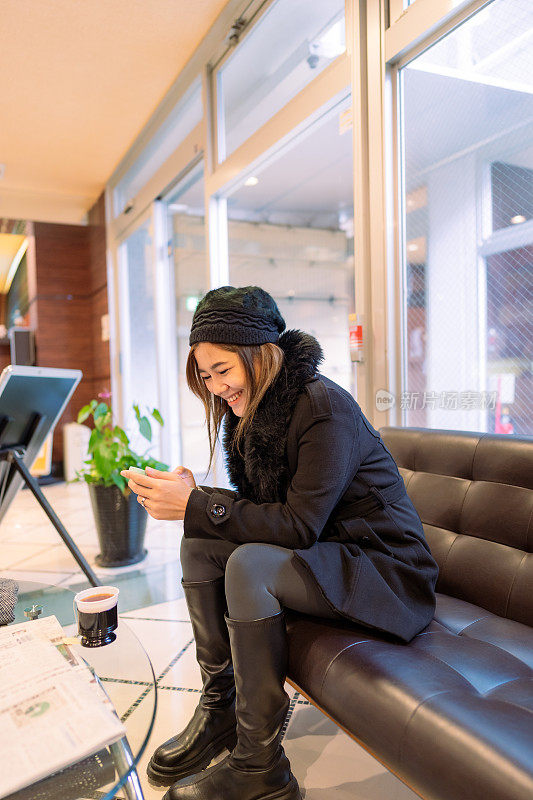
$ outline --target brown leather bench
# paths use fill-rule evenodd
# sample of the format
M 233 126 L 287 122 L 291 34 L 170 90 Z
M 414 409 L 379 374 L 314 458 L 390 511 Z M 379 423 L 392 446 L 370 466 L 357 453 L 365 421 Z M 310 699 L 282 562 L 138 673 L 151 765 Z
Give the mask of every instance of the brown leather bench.
M 431 624 L 407 645 L 361 628 L 294 614 L 288 618 L 290 649 L 289 679 L 292 685 L 422 797 L 433 800 L 533 800 L 533 438 L 407 428 L 385 428 L 380 432 L 401 471 L 409 494 L 422 519 L 430 548 L 440 567 L 436 615 Z

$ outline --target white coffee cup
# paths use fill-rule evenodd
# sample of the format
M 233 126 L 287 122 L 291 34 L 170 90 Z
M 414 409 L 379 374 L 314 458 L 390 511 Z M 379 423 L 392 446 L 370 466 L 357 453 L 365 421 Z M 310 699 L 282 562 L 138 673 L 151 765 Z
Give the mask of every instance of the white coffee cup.
M 118 626 L 118 611 L 117 606 L 119 589 L 112 586 L 99 586 L 78 592 L 73 599 L 76 612 L 79 633 L 81 637 L 81 644 L 86 647 L 99 647 L 114 641 L 116 637 L 114 632 Z
M 97 586 L 77 593 L 74 598 L 78 611 L 86 613 L 96 613 L 110 609 L 118 603 L 119 588 L 111 586 Z M 109 596 L 96 600 L 90 600 L 89 598 L 100 596 L 98 595 L 107 595 Z

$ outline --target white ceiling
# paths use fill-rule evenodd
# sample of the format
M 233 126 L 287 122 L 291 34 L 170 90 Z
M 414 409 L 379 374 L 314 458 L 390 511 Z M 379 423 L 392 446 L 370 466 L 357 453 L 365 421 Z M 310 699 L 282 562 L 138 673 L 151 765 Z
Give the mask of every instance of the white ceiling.
M 104 187 L 106 181 L 227 1 L 223 0 L 93 0 L 89 3 L 79 0 L 0 0 L 0 71 L 11 78 L 1 83 L 2 121 L 0 128 L 0 163 L 6 163 L 5 177 L 0 180 L 0 216 L 79 222 Z M 530 127 L 533 120 L 533 90 L 524 91 L 523 81 L 531 78 L 521 53 L 506 39 L 500 64 L 505 63 L 506 81 L 522 76 L 519 90 L 493 82 L 498 70 L 487 83 L 482 75 L 437 75 L 440 47 L 450 50 L 458 35 L 468 34 L 469 26 L 464 26 L 405 69 L 405 143 L 409 190 L 425 182 L 425 173 L 437 163 L 470 149 L 483 150 L 483 157 L 533 168 Z M 351 205 L 353 178 L 350 134 L 338 135 L 338 114 L 333 114 L 329 122 L 267 165 L 256 188 L 240 188 L 229 200 L 230 213 L 239 210 L 257 219 L 291 211 L 317 216 L 335 215 Z M 501 21 L 486 20 L 476 36 L 494 57 L 500 53 L 497 35 Z M 521 20 L 521 30 L 512 25 L 513 35 L 523 41 L 527 20 Z M 183 199 L 193 205 L 202 204 L 202 195 L 197 185 L 198 203 Z M 491 34 L 489 47 L 480 33 L 486 31 Z M 492 68 L 484 51 L 483 69 Z M 525 0 L 511 0 L 526 8 Z
M 228 0 L 52 0 L 0 0 L 0 109 L 0 164 L 5 164 L 5 174 L 0 180 L 0 217 L 24 218 L 78 223 L 97 198 L 113 172 Z

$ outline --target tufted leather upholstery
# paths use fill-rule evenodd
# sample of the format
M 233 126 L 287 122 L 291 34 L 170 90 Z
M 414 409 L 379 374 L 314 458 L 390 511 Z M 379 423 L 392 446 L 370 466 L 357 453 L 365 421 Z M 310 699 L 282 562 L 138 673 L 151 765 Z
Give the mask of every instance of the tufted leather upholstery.
M 398 465 L 408 491 L 422 519 L 430 547 L 440 567 L 435 620 L 408 645 L 351 625 L 292 614 L 288 621 L 290 649 L 289 676 L 294 685 L 333 718 L 424 798 L 439 800 L 532 800 L 533 788 L 533 439 L 419 429 L 386 428 L 380 433 Z
M 515 437 L 415 429 L 387 428 L 382 431 L 383 440 L 397 462 L 408 492 L 423 522 L 428 543 L 440 569 L 438 591 L 478 605 L 500 616 L 533 626 L 533 439 Z

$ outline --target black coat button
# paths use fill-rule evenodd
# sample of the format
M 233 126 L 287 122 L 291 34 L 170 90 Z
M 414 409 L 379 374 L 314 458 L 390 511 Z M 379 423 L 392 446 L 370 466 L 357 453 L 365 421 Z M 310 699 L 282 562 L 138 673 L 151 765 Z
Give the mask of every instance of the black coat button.
M 363 546 L 367 546 L 371 544 L 371 540 L 369 536 L 363 536 L 360 541 L 361 545 Z
M 224 515 L 226 512 L 226 507 L 220 504 L 215 504 L 211 509 L 211 514 L 216 517 L 220 517 Z

